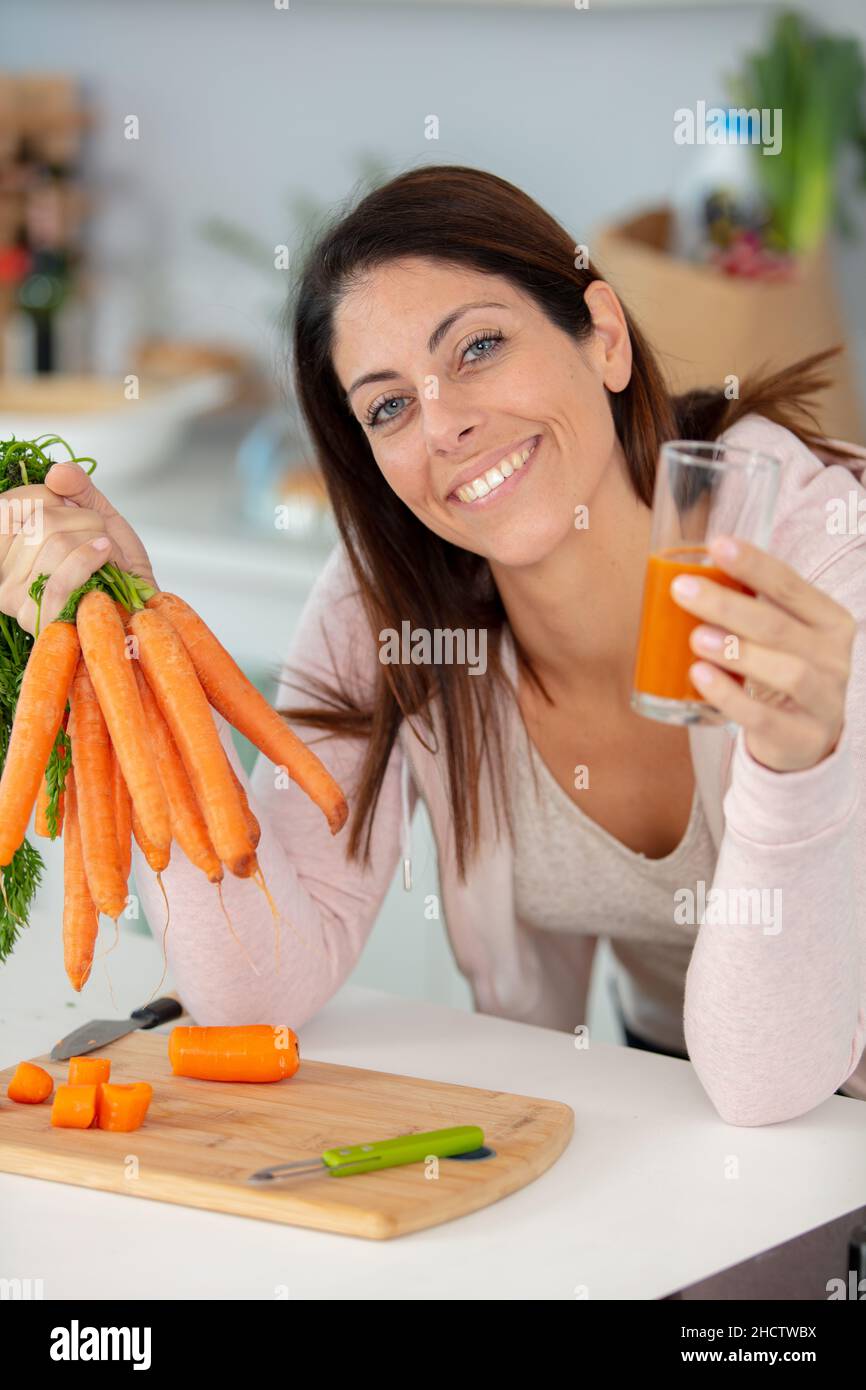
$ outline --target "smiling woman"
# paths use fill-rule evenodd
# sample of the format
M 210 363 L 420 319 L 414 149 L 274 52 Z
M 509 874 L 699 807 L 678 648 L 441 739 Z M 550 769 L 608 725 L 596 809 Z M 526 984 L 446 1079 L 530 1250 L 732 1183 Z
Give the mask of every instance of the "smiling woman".
M 693 780 L 683 730 L 655 729 L 626 712 L 648 544 L 652 489 L 660 444 L 670 438 L 711 439 L 755 413 L 813 441 L 817 435 L 804 401 L 821 386 L 826 353 L 744 386 L 738 400 L 711 389 L 671 399 L 647 342 L 611 287 L 575 255 L 575 240 L 525 193 L 492 174 L 462 167 L 433 165 L 398 177 L 337 218 L 311 253 L 289 311 L 293 317 L 296 386 L 366 612 L 376 632 L 383 628 L 486 628 L 490 637 L 491 678 L 480 690 L 461 668 L 388 667 L 380 672 L 376 697 L 362 709 L 329 697 L 330 708 L 291 709 L 292 718 L 337 732 L 366 727 L 369 734 L 351 833 L 352 853 L 369 834 L 378 791 L 402 718 L 417 713 L 427 725 L 432 699 L 447 709 L 441 753 L 455 828 L 455 857 L 462 875 L 475 845 L 483 731 L 495 785 L 494 812 L 510 823 L 502 735 L 500 638 L 513 640 L 522 686 L 518 696 L 524 718 L 543 739 L 561 784 L 571 789 L 577 725 L 583 750 L 604 706 L 609 772 L 580 804 L 622 839 L 657 855 L 680 838 L 688 818 Z M 551 716 L 558 704 L 569 724 L 558 740 Z M 576 531 L 578 508 L 591 519 Z M 631 780 L 615 769 L 632 762 Z
M 829 533 L 826 504 L 860 486 L 866 453 L 821 439 L 806 405 L 833 356 L 828 352 L 747 384 L 733 401 L 714 388 L 672 399 L 642 332 L 598 269 L 575 258 L 575 240 L 522 190 L 485 171 L 431 165 L 399 176 L 338 215 L 310 251 L 291 304 L 296 389 L 341 535 L 311 596 L 282 672 L 292 726 L 320 730 L 351 809 L 349 836 L 333 842 L 262 759 L 253 771 L 251 803 L 262 828 L 258 853 L 276 902 L 302 939 L 279 978 L 268 967 L 269 920 L 242 882 L 232 883 L 232 917 L 257 966 L 249 974 L 228 941 L 215 940 L 178 864 L 165 882 L 185 904 L 168 949 L 176 981 L 201 1024 L 288 1017 L 297 1029 L 337 990 L 358 958 L 401 857 L 410 883 L 412 810 L 424 799 L 437 845 L 441 903 L 456 958 L 480 1010 L 571 1032 L 582 1027 L 595 943 L 611 938 L 628 1036 L 689 1058 L 720 1115 L 733 1124 L 765 1124 L 806 1112 L 846 1083 L 846 1094 L 866 1098 L 866 797 L 859 795 L 866 772 L 866 537 Z M 640 719 L 630 704 L 657 456 L 665 439 L 723 440 L 782 460 L 779 498 L 769 551 L 746 545 L 712 557 L 738 590 L 707 578 L 675 601 L 701 620 L 690 638 L 711 699 L 731 724 L 706 733 Z M 683 897 L 694 903 L 774 903 L 774 930 L 748 916 L 682 921 Z M 453 635 L 484 635 L 484 666 L 434 654 L 462 650 Z M 744 694 L 744 677 L 773 698 Z

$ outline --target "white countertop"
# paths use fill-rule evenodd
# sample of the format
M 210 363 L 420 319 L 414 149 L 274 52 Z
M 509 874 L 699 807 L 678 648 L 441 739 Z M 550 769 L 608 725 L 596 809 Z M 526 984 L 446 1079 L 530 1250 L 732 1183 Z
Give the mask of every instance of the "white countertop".
M 576 1050 L 572 1036 L 347 985 L 301 1032 L 302 1051 L 309 1058 L 549 1098 L 571 1105 L 576 1127 L 569 1148 L 547 1173 L 523 1190 L 481 1211 L 434 1228 L 383 1243 L 311 1231 L 0 1173 L 0 1277 L 42 1278 L 45 1299 L 273 1299 L 282 1285 L 291 1299 L 655 1299 L 866 1203 L 866 1127 L 862 1102 L 836 1096 L 797 1121 L 761 1128 L 734 1128 L 717 1118 L 689 1063 L 600 1042 Z M 122 1016 L 148 999 L 161 977 L 161 953 L 154 940 L 126 930 L 109 960 L 115 1005 L 99 961 L 82 995 L 74 996 L 64 977 L 57 910 L 43 904 L 0 974 L 0 1067 L 46 1052 L 63 1035 L 88 1018 Z

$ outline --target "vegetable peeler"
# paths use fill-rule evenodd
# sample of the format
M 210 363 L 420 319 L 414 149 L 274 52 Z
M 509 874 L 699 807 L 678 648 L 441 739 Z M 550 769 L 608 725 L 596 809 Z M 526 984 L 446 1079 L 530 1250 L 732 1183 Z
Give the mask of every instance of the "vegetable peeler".
M 459 1126 L 426 1132 L 402 1135 L 394 1138 L 326 1150 L 319 1158 L 313 1157 L 260 1169 L 247 1178 L 248 1184 L 263 1185 L 301 1176 L 326 1174 L 336 1177 L 378 1170 L 423 1161 L 429 1157 L 450 1157 L 469 1154 L 484 1147 L 483 1131 L 478 1126 Z

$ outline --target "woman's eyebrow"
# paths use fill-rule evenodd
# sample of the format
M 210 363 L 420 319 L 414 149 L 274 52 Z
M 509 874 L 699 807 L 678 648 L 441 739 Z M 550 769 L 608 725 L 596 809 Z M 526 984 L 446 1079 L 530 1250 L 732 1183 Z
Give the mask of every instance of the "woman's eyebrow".
M 462 315 L 471 310 L 491 307 L 505 309 L 510 306 L 494 301 L 473 301 L 462 305 L 450 312 L 433 330 L 428 340 L 427 347 L 430 356 L 434 353 L 447 332 Z M 351 397 L 357 389 L 366 384 L 396 379 L 400 375 L 392 370 L 381 370 L 362 375 L 355 380 L 345 395 L 346 404 L 350 403 Z

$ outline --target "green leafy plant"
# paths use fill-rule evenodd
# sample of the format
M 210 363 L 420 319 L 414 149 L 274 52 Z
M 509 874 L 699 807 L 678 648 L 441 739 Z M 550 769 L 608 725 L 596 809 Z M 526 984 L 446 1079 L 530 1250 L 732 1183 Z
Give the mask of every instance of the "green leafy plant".
M 44 861 L 36 849 L 25 839 L 7 865 L 0 867 L 0 962 L 8 958 L 21 928 L 26 925 L 33 898 L 44 872 Z M 35 639 L 12 616 L 0 613 L 0 774 L 4 766 L 23 677 Z M 57 460 L 50 457 L 47 451 L 61 445 L 73 462 L 89 466 L 86 471 L 91 474 L 96 466 L 96 460 L 77 456 L 65 440 L 49 433 L 32 440 L 0 440 L 0 494 L 18 486 L 44 483 L 47 472 Z M 109 563 L 103 566 L 71 594 L 56 620 L 74 622 L 80 598 L 92 589 L 100 587 L 131 610 L 140 609 L 155 591 L 146 581 Z M 57 835 L 60 794 L 64 791 L 67 771 L 71 764 L 69 736 L 59 731 L 46 768 L 49 797 L 45 815 L 52 838 Z M 27 591 L 37 606 L 36 633 L 38 637 L 43 593 L 49 575 L 42 573 L 33 582 Z
M 840 159 L 847 146 L 855 149 L 861 162 L 858 185 L 866 190 L 866 69 L 858 40 L 820 31 L 795 12 L 785 12 L 777 17 L 767 48 L 747 56 L 742 72 L 729 80 L 729 89 L 738 104 L 749 109 L 782 111 L 782 145 L 778 155 L 763 155 L 760 145 L 754 147 L 758 173 L 771 213 L 771 242 L 777 249 L 798 254 L 808 252 L 820 244 L 834 221 L 845 234 L 851 234 L 852 223 L 840 200 L 837 175 Z

